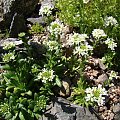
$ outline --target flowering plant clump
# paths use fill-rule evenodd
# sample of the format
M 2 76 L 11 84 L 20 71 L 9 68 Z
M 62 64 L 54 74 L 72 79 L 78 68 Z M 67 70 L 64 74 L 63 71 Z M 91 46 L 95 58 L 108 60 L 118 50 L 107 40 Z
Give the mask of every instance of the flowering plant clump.
M 75 45 L 81 45 L 79 44 L 86 41 L 86 38 L 88 38 L 87 34 L 81 34 L 77 33 L 73 32 L 75 33 L 69 35 L 69 38 L 67 42 L 69 43 L 66 43 L 70 46 Z
M 73 52 L 74 56 L 76 54 L 78 54 L 82 56 L 88 56 L 89 55 L 89 51 L 92 51 L 93 49 L 92 45 L 91 47 L 86 41 L 85 43 L 80 45 L 81 46 L 76 46 Z
M 97 103 L 100 107 L 101 106 L 105 104 L 105 96 L 107 96 L 107 90 L 106 92 L 105 88 L 101 87 L 103 86 L 99 84 L 98 87 L 87 88 L 85 91 L 86 95 L 85 99 L 87 100 L 85 101 L 89 101 L 93 103 Z
M 58 50 L 59 49 L 59 45 L 57 41 L 44 41 L 43 44 L 48 47 L 48 50 L 53 51 L 54 50 Z
M 107 38 L 107 41 L 106 39 L 105 44 L 107 44 L 109 49 L 110 48 L 113 52 L 117 46 L 117 43 L 114 42 L 116 41 L 112 38 Z
M 15 47 L 15 43 L 11 42 L 4 42 L 3 45 L 2 45 L 4 50 L 8 50 Z
M 54 78 L 55 77 L 54 72 L 53 70 L 48 70 L 44 68 L 43 70 L 42 68 L 42 72 L 39 73 L 37 77 L 39 80 L 40 78 L 43 83 L 52 82 Z
M 90 0 L 83 0 L 83 3 L 87 4 Z
M 45 25 L 37 23 L 30 25 L 30 22 L 28 26 L 32 29 L 28 31 L 31 34 L 19 33 L 17 41 L 13 42 L 11 38 L 7 44 L 7 42 L 1 45 L 2 46 L 0 52 L 1 55 L 0 60 L 0 118 L 8 120 L 36 120 L 40 118 L 40 116 L 46 112 L 46 106 L 50 104 L 51 98 L 58 96 L 62 96 L 70 100 L 74 103 L 87 107 L 97 105 L 99 109 L 101 106 L 106 105 L 107 109 L 111 109 L 111 96 L 106 92 L 110 90 L 112 84 L 115 86 L 119 83 L 115 82 L 119 80 L 118 73 L 120 65 L 120 54 L 119 56 L 120 46 L 119 48 L 120 43 L 119 39 L 120 37 L 119 10 L 120 6 L 116 0 L 54 0 L 55 5 L 40 0 L 41 6 L 38 13 L 33 14 L 36 16 L 40 16 L 43 18 Z
M 102 37 L 106 37 L 107 36 L 104 31 L 105 30 L 99 29 L 94 29 L 92 32 L 93 37 L 97 39 L 101 38 Z
M 112 70 L 109 75 L 109 80 L 113 80 L 113 78 L 117 79 L 118 77 L 116 72 Z
M 107 17 L 106 16 L 104 21 L 106 22 L 104 24 L 106 27 L 111 25 L 112 26 L 118 26 L 118 23 L 116 19 L 111 16 Z
M 48 26 L 48 30 L 52 36 L 58 37 L 58 34 L 59 36 L 62 32 L 64 26 L 63 23 L 60 22 L 59 19 L 56 19 L 55 21 L 50 24 L 50 26 Z
M 41 7 L 39 11 L 39 15 L 45 16 L 43 15 L 50 16 L 52 13 L 53 8 L 54 9 L 53 5 L 49 4 L 46 4 L 42 6 Z
M 13 52 L 9 53 L 7 53 L 3 55 L 3 61 L 6 62 L 10 62 L 10 61 L 15 59 L 15 56 Z

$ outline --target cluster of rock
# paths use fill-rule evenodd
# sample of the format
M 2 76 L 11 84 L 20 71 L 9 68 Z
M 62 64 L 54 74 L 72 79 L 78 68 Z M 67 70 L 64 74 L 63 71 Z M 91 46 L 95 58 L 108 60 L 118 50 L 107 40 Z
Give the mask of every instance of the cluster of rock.
M 44 114 L 45 115 L 38 120 L 98 120 L 98 118 L 93 114 L 89 111 L 89 109 L 76 105 L 70 103 L 70 102 L 63 98 L 59 97 L 55 99 L 54 99 L 51 104 L 48 108 L 48 111 Z
M 100 118 L 99 117 L 94 110 L 91 111 L 95 113 L 94 114 L 91 113 L 89 109 L 76 105 L 72 104 L 68 101 L 62 97 L 66 97 L 70 96 L 71 92 L 70 89 L 72 85 L 71 81 L 67 78 L 66 78 L 62 80 L 62 85 L 63 85 L 60 89 L 56 89 L 57 95 L 58 93 L 60 97 L 53 99 L 50 106 L 48 106 L 47 110 L 49 111 L 45 112 L 44 116 L 39 119 L 40 120 L 99 120 L 97 119 L 103 120 L 101 119 L 112 120 L 112 119 L 119 120 L 120 118 L 120 103 L 119 105 L 120 99 L 120 89 L 119 85 L 118 88 L 111 87 L 111 89 L 109 89 L 110 99 L 114 100 L 112 103 L 111 108 L 109 109 L 105 106 L 99 108 L 98 112 L 101 112 L 103 118 Z M 45 0 L 39 4 L 39 0 L 0 0 L 0 30 L 8 28 L 9 29 L 10 37 L 17 37 L 18 33 L 23 32 L 25 32 L 27 28 L 26 21 L 27 21 L 33 24 L 37 23 L 42 24 L 46 23 L 45 22 L 45 18 L 41 16 L 33 17 L 31 15 L 35 10 L 38 5 L 43 5 L 47 3 L 54 4 L 52 0 Z M 106 68 L 102 62 L 97 58 L 90 58 L 89 60 L 89 64 L 86 66 L 85 75 L 88 80 L 88 82 L 95 84 L 103 84 L 107 79 L 108 81 L 108 76 L 106 72 Z M 8 41 L 17 42 L 21 44 L 23 43 L 16 38 L 9 38 L 5 40 L 0 40 L 0 56 L 2 53 L 2 46 L 3 42 L 10 42 Z M 31 44 L 34 49 L 35 47 L 35 50 L 39 47 L 37 43 L 33 42 Z M 118 97 L 117 102 L 115 102 L 116 98 L 116 96 Z M 98 116 L 96 118 L 95 114 Z M 37 50 L 42 50 L 40 49 L 42 48 L 38 49 Z M 38 52 L 35 53 L 40 53 L 40 51 Z
M 26 17 L 30 15 L 35 10 L 37 3 L 38 5 L 39 0 L 0 0 L 0 29 L 9 29 L 10 36 L 13 37 L 17 37 L 18 33 L 23 32 L 27 31 L 26 30 Z

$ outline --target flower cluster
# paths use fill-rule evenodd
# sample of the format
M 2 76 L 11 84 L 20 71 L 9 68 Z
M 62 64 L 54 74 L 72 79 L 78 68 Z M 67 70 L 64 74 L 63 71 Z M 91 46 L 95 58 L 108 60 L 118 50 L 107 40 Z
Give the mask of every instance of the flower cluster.
M 116 41 L 112 38 L 107 38 L 107 41 L 106 39 L 105 44 L 109 45 L 108 46 L 108 49 L 109 47 L 112 51 L 116 49 L 114 48 L 117 47 L 117 43 L 114 42 Z
M 107 96 L 107 90 L 106 92 L 105 88 L 101 87 L 103 86 L 99 84 L 98 87 L 94 87 L 90 88 L 90 87 L 85 90 L 86 95 L 85 99 L 87 100 L 85 101 L 89 101 L 93 103 L 96 103 L 100 106 L 104 105 L 105 101 L 105 96 Z
M 107 17 L 106 16 L 104 21 L 106 22 L 104 23 L 106 27 L 110 25 L 113 26 L 118 26 L 118 23 L 116 19 L 111 16 Z
M 40 78 L 43 83 L 52 82 L 54 78 L 55 77 L 54 72 L 53 70 L 48 70 L 44 68 L 43 70 L 42 68 L 42 72 L 39 73 L 37 77 L 38 77 L 39 80 Z
M 93 37 L 97 39 L 101 38 L 102 37 L 106 37 L 107 36 L 103 30 L 101 29 L 94 29 L 92 32 Z
M 44 15 L 50 16 L 52 13 L 53 7 L 54 9 L 53 5 L 49 4 L 45 4 L 43 7 L 42 5 L 39 11 L 39 15 L 45 16 Z
M 4 42 L 2 45 L 4 50 L 8 50 L 15 47 L 15 46 L 14 42 Z
M 75 44 L 76 45 L 80 45 L 81 42 L 85 42 L 86 40 L 86 38 L 88 38 L 87 34 L 85 34 L 73 33 L 74 34 L 70 34 L 69 37 L 68 42 L 69 46 L 71 46 Z
M 48 50 L 53 51 L 54 50 L 58 50 L 58 47 L 59 45 L 57 41 L 45 41 L 42 43 L 46 46 L 47 44 Z
M 90 0 L 83 0 L 83 3 L 87 4 Z
M 48 26 L 48 30 L 50 33 L 52 35 L 56 37 L 59 37 L 57 36 L 61 34 L 64 27 L 63 23 L 60 22 L 59 19 L 56 19 L 55 21 L 50 24 L 50 26 Z
M 73 52 L 74 56 L 76 54 L 78 54 L 82 56 L 88 56 L 88 52 L 93 50 L 93 47 L 91 46 L 86 42 L 85 43 L 80 45 L 81 46 L 76 46 Z
M 112 80 L 113 78 L 117 79 L 118 77 L 116 72 L 112 70 L 109 75 L 109 80 Z
M 3 55 L 3 61 L 6 62 L 10 62 L 10 61 L 15 59 L 15 57 L 14 53 L 10 52 L 12 53 L 7 53 Z

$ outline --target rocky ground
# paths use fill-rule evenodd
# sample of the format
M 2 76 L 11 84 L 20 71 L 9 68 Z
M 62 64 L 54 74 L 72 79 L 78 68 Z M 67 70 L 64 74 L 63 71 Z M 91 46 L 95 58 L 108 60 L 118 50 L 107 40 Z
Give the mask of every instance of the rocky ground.
M 50 106 L 48 106 L 48 111 L 44 113 L 46 114 L 39 120 L 88 120 L 98 120 L 96 119 L 103 120 L 120 120 L 120 81 L 119 72 L 118 74 L 118 78 L 112 81 L 113 82 L 109 85 L 111 86 L 106 86 L 107 90 L 108 90 L 109 98 L 106 98 L 107 102 L 104 106 L 100 107 L 91 107 L 88 109 L 71 103 L 67 100 L 63 98 L 70 95 L 71 86 L 72 86 L 69 80 L 67 80 L 67 79 L 63 81 L 63 86 L 65 90 L 64 93 L 61 89 L 59 92 L 60 97 L 56 98 L 53 99 Z M 40 7 L 39 0 L 29 0 L 29 2 L 26 2 L 25 6 L 23 7 L 23 4 L 24 0 L 21 0 L 21 4 L 20 5 L 25 9 L 19 9 L 20 7 L 14 9 L 10 9 L 11 4 L 8 5 L 6 0 L 6 4 L 4 4 L 4 9 L 0 14 L 0 27 L 3 27 L 3 23 L 4 23 L 4 27 L 9 27 L 10 38 L 11 37 L 16 37 L 18 33 L 24 30 L 25 32 L 28 27 L 29 26 L 35 23 L 38 23 L 44 25 L 46 22 L 44 18 L 40 17 L 34 12 L 37 11 L 37 6 L 38 8 Z M 88 82 L 89 83 L 93 85 L 101 84 L 105 84 L 103 83 L 108 80 L 108 76 L 111 71 L 108 71 L 104 64 L 103 63 L 99 58 L 91 57 L 90 57 L 85 69 L 84 74 Z M 32 36 L 33 42 L 38 42 L 45 39 L 47 37 L 47 33 L 43 33 L 45 34 L 34 35 Z M 54 3 L 50 0 L 45 0 L 45 1 L 41 3 L 41 5 L 47 3 L 45 2 L 49 2 L 54 5 Z M 16 0 L 11 0 L 13 6 L 17 6 L 14 4 L 17 4 Z M 2 42 L 3 42 L 3 38 L 1 38 L 0 45 L 1 46 Z M 70 32 L 70 30 L 66 30 L 66 34 Z M 16 41 L 16 39 L 12 38 L 11 41 Z M 1 55 L 2 51 L 1 47 L 0 48 L 0 53 Z M 11 39 L 6 39 L 7 42 Z M 27 14 L 26 11 L 30 11 Z M 1 0 L 0 2 L 5 2 Z M 64 43 L 64 39 L 63 37 L 63 41 Z M 10 12 L 7 11 L 11 10 L 10 11 Z M 27 21 L 27 26 L 26 24 Z

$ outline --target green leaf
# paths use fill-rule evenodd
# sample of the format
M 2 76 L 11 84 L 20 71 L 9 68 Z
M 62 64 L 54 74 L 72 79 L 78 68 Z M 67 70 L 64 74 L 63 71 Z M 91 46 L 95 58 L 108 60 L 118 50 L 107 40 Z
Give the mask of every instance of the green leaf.
M 22 32 L 17 35 L 22 38 L 23 36 L 24 38 L 25 34 L 26 33 Z
M 5 119 L 8 120 L 12 118 L 12 114 L 11 113 L 7 113 L 9 114 L 6 114 Z
M 18 112 L 14 115 L 16 116 L 13 116 L 11 120 L 17 120 L 18 118 Z
M 35 114 L 36 119 L 40 119 L 41 116 L 39 114 Z
M 62 85 L 62 84 L 59 78 L 57 76 L 56 78 L 55 81 L 56 79 L 56 83 L 60 88 Z
M 32 91 L 28 90 L 30 91 L 26 92 L 27 95 L 32 96 Z
M 3 64 L 2 69 L 7 70 L 11 70 L 10 66 L 7 64 L 5 65 L 4 66 Z
M 22 112 L 20 112 L 19 115 L 20 120 L 25 120 L 24 115 L 23 116 Z

